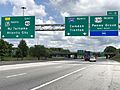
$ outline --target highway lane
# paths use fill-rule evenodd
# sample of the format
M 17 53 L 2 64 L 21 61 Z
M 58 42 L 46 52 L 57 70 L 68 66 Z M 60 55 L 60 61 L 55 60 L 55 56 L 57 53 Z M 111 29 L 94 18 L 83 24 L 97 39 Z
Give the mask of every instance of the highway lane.
M 53 62 L 49 64 L 47 62 L 43 62 L 48 64 L 45 65 L 46 66 L 34 66 L 22 68 L 11 69 L 0 71 L 0 90 L 119 90 L 120 88 L 120 65 L 118 62 L 106 60 L 102 58 L 95 62 L 86 62 L 77 60 L 73 61 L 53 61 Z

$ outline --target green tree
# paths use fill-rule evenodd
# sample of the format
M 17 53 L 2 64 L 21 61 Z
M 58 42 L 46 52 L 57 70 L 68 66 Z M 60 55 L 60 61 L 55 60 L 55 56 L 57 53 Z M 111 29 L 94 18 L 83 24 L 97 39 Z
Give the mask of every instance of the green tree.
M 106 58 L 111 58 L 116 55 L 117 51 L 117 49 L 116 48 L 112 46 L 109 46 L 105 48 L 104 51 Z
M 49 55 L 49 51 L 46 49 L 48 48 L 46 48 L 42 45 L 35 45 L 34 47 L 30 47 L 30 52 L 29 52 L 31 56 L 39 58 L 38 59 L 39 61 L 41 57 L 43 57 L 47 58 Z
M 20 56 L 21 58 L 21 51 L 18 47 L 16 50 L 15 57 L 17 57 L 17 61 Z
M 0 56 L 1 60 L 4 60 L 4 57 L 7 53 L 8 48 L 7 43 L 8 42 L 6 42 L 2 39 L 0 39 Z
M 29 49 L 25 41 L 26 40 L 21 40 L 18 46 L 19 50 L 20 48 L 21 56 L 22 61 L 23 59 L 23 58 L 27 56 L 28 54 L 28 49 Z
M 34 47 L 30 47 L 29 51 L 29 55 L 35 57 L 35 48 Z
M 6 55 L 12 57 L 13 44 L 10 44 L 6 42 L 7 46 L 8 46 L 8 50 L 7 51 L 8 55 Z

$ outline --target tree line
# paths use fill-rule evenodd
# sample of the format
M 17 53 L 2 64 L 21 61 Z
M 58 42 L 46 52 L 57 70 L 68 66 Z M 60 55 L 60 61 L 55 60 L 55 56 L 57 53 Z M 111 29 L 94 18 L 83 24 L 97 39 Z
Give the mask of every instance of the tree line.
M 67 50 L 66 50 L 62 48 L 47 48 L 43 45 L 35 45 L 31 47 L 28 47 L 28 46 L 25 40 L 21 40 L 19 43 L 17 47 L 13 47 L 14 45 L 8 42 L 3 40 L 4 39 L 0 39 L 0 60 L 4 60 L 4 57 L 16 57 L 18 61 L 18 58 L 21 58 L 22 61 L 25 57 L 29 56 L 32 57 L 37 57 L 38 60 L 43 59 L 51 58 L 52 56 L 50 55 L 54 55 L 59 52 L 60 53 L 67 53 L 71 51 Z
M 118 49 L 112 46 L 107 46 L 104 50 L 104 54 L 106 57 L 106 59 L 112 58 L 113 57 L 120 53 L 120 49 Z

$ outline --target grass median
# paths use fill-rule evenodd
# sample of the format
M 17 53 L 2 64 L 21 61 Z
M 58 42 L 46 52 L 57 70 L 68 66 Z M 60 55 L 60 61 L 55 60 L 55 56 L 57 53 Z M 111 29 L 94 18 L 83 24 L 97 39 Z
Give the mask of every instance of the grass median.
M 117 55 L 110 59 L 120 62 L 120 54 L 118 55 Z

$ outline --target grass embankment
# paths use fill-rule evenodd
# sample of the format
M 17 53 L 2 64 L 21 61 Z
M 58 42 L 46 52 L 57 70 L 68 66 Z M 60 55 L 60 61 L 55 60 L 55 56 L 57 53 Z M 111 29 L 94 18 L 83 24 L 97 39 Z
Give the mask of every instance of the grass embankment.
M 21 58 L 9 57 L 4 57 L 4 60 L 2 61 L 21 61 L 22 59 Z M 37 60 L 37 58 L 31 57 L 24 57 L 23 60 Z
M 117 55 L 110 59 L 120 62 L 120 54 L 118 55 Z
M 21 58 L 15 58 L 15 57 L 4 57 L 4 60 L 2 60 L 2 61 L 25 61 L 28 60 L 28 61 L 32 61 L 32 60 L 38 60 L 38 58 L 35 57 L 24 57 L 23 60 Z M 47 58 L 48 59 L 42 58 L 40 60 L 48 60 L 48 61 L 50 60 L 50 61 L 52 60 L 55 61 L 55 60 L 65 60 L 65 58 L 64 57 L 53 57 L 53 58 Z M 0 61 L 1 61 L 1 60 Z

